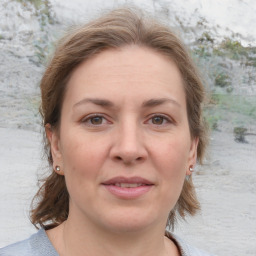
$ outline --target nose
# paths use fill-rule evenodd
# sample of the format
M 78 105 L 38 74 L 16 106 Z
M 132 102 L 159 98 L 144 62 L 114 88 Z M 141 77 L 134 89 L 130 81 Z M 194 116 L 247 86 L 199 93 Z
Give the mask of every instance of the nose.
M 144 162 L 146 159 L 148 154 L 145 146 L 143 138 L 141 129 L 135 123 L 131 125 L 131 122 L 125 122 L 127 123 L 121 126 L 113 137 L 114 141 L 113 145 L 110 152 L 110 156 L 112 160 L 122 163 L 126 165 L 130 165 Z

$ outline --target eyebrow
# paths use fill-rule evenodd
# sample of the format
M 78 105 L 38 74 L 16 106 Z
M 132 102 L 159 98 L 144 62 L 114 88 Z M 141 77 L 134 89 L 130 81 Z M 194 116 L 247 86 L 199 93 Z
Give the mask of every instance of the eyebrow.
M 109 108 L 114 108 L 114 103 L 106 99 L 92 98 L 85 98 L 80 101 L 74 104 L 73 107 L 74 108 L 84 104 L 91 103 L 92 103 L 99 106 Z M 178 102 L 173 99 L 169 98 L 164 98 L 154 99 L 154 98 L 143 102 L 142 105 L 143 108 L 153 107 L 161 105 L 167 103 L 171 103 L 179 107 L 181 107 L 181 106 Z
M 169 98 L 160 98 L 158 99 L 151 99 L 144 102 L 143 102 L 142 106 L 146 108 L 148 107 L 152 107 L 161 105 L 167 103 L 171 103 L 179 107 L 181 107 L 181 106 L 178 102 L 173 99 Z
M 81 105 L 88 103 L 92 103 L 96 105 L 108 108 L 114 107 L 114 103 L 110 101 L 105 99 L 93 98 L 85 98 L 73 105 L 73 109 L 74 108 Z

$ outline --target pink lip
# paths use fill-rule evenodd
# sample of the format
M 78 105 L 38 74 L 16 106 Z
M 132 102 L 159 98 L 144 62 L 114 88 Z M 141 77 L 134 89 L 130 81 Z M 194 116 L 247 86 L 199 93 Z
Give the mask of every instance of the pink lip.
M 139 177 L 128 177 L 118 176 L 120 177 L 115 177 L 106 181 L 102 182 L 102 184 L 107 185 L 112 185 L 116 183 L 139 183 L 147 185 L 153 185 L 153 182 L 151 182 L 143 178 Z
M 123 177 L 116 177 L 102 183 L 102 184 L 106 189 L 108 191 L 112 194 L 119 198 L 124 199 L 134 199 L 139 197 L 145 194 L 151 190 L 154 184 L 151 182 L 143 178 L 139 177 L 133 177 L 129 178 Z M 140 186 L 136 187 L 128 187 L 130 188 L 124 187 L 116 186 L 117 183 L 136 184 L 140 184 Z

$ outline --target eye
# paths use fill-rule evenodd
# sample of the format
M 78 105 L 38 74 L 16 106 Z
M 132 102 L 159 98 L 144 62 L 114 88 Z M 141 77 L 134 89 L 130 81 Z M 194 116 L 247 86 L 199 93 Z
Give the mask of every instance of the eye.
M 82 119 L 82 123 L 84 123 L 89 126 L 100 126 L 108 123 L 107 119 L 102 116 L 103 115 L 98 114 L 94 114 L 92 115 L 86 116 L 86 117 Z
M 102 124 L 103 120 L 103 117 L 99 116 L 94 116 L 96 117 L 93 117 L 89 119 L 91 124 L 95 125 L 99 125 Z
M 148 122 L 153 125 L 159 126 L 166 125 L 173 122 L 172 121 L 169 117 L 168 117 L 164 115 L 160 115 L 159 114 L 152 116 L 149 120 L 148 118 Z
M 152 123 L 158 125 L 159 125 L 163 124 L 164 120 L 165 122 L 164 117 L 160 116 L 154 116 L 152 119 Z

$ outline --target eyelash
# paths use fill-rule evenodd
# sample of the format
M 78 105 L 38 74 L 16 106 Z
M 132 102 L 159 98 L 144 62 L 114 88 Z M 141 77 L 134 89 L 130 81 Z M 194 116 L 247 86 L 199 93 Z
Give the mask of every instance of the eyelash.
M 153 119 L 154 118 L 159 117 L 163 119 L 163 123 L 161 124 L 154 124 L 152 123 L 152 125 L 157 126 L 163 126 L 169 124 L 174 123 L 174 121 L 172 119 L 165 115 L 161 114 L 155 114 L 151 116 L 150 117 L 150 118 L 146 120 L 151 120 L 151 123 Z
M 110 124 L 111 122 L 107 120 L 103 114 L 94 113 L 96 114 L 92 114 L 88 116 L 87 116 L 81 120 L 82 123 L 86 123 L 89 126 L 95 127 L 104 125 L 104 124 L 108 123 Z M 149 120 L 151 120 L 151 124 L 158 127 L 167 125 L 175 122 L 170 118 L 165 115 L 161 114 L 155 114 L 150 116 L 145 123 L 149 122 Z M 98 124 L 93 124 L 91 123 L 93 119 L 94 118 L 101 118 L 101 120 L 105 120 L 106 123 L 103 123 L 104 121 L 101 123 L 97 125 Z M 155 118 L 158 117 L 159 117 L 163 119 L 163 123 L 161 124 L 155 124 L 152 122 L 154 117 Z
M 109 123 L 110 123 L 104 116 L 103 114 L 99 114 L 95 113 L 96 114 L 92 114 L 88 116 L 87 116 L 81 120 L 82 123 L 86 123 L 89 126 L 95 127 L 103 125 L 101 124 L 103 123 L 96 125 L 98 124 L 93 124 L 90 122 L 94 119 L 92 118 L 97 118 L 97 117 L 102 119 L 103 120 L 104 120 Z

